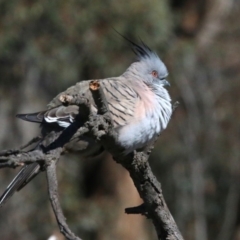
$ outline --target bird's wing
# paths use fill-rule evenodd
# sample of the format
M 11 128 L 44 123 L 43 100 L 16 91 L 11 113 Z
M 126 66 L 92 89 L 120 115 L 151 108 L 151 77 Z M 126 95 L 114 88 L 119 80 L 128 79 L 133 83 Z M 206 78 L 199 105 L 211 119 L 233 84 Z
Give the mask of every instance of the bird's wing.
M 78 113 L 78 107 L 74 105 L 69 105 L 71 106 L 60 106 L 44 111 L 28 114 L 18 114 L 15 116 L 21 119 L 27 121 L 40 123 L 44 122 L 51 123 L 56 123 L 60 126 L 65 128 L 69 126 L 74 120 L 76 116 Z
M 126 85 L 126 81 L 114 81 L 110 79 L 106 79 L 106 80 L 101 82 L 103 87 L 104 91 L 108 104 L 110 113 L 113 120 L 115 126 L 118 127 L 123 126 L 129 123 L 134 117 L 135 113 L 136 105 L 139 100 L 138 94 L 127 84 Z
M 26 121 L 33 122 L 41 123 L 43 121 L 44 115 L 46 111 L 42 111 L 40 112 L 33 113 L 27 114 L 17 114 L 16 117 Z
M 74 105 L 69 105 L 71 106 L 59 106 L 55 108 L 49 110 L 45 112 L 44 116 L 44 120 L 49 123 L 56 123 L 60 126 L 65 128 L 69 126 L 70 124 L 74 122 L 75 118 L 79 111 L 79 110 L 78 106 Z
M 60 95 L 76 95 L 87 98 L 94 107 L 95 105 L 91 92 L 89 90 L 89 81 L 83 81 L 71 87 L 64 92 L 57 95 L 48 105 L 48 110 L 40 112 L 29 114 L 18 114 L 17 117 L 27 121 L 36 122 L 40 123 L 44 121 L 48 123 L 56 123 L 60 126 L 66 128 L 74 121 L 76 116 L 79 112 L 78 106 L 74 105 L 67 106 L 63 106 L 59 99 Z M 136 106 L 138 99 L 139 101 L 138 95 L 133 89 L 133 88 L 126 84 L 126 81 L 122 81 L 122 79 L 114 78 L 110 78 L 108 79 L 100 80 L 106 97 L 111 115 L 115 126 L 117 127 L 126 125 L 134 116 Z

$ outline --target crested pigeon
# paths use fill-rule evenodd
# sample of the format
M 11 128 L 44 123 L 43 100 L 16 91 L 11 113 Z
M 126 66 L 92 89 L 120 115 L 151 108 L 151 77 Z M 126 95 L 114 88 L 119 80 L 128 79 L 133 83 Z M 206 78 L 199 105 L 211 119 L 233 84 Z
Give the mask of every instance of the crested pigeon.
M 168 92 L 165 87 L 170 84 L 166 79 L 168 72 L 166 67 L 155 52 L 154 52 L 145 44 L 141 41 L 139 45 L 127 39 L 131 43 L 136 59 L 121 76 L 108 78 L 99 80 L 109 106 L 109 110 L 113 121 L 114 127 L 118 133 L 118 143 L 125 149 L 127 153 L 143 147 L 151 141 L 162 131 L 166 128 L 171 117 L 172 113 L 172 106 L 171 99 Z M 41 123 L 42 132 L 43 136 L 49 136 L 46 134 L 54 128 L 61 130 L 68 127 L 74 122 L 82 119 L 75 119 L 81 109 L 74 105 L 65 106 L 60 102 L 59 97 L 64 94 L 69 95 L 81 95 L 89 100 L 93 108 L 96 108 L 89 89 L 89 82 L 92 80 L 84 80 L 69 88 L 65 91 L 59 94 L 49 103 L 46 111 L 39 112 L 31 114 L 20 114 L 16 116 L 27 121 Z M 0 198 L 0 206 L 16 191 L 20 190 L 23 187 L 34 177 L 40 172 L 40 165 L 36 162 L 23 167 L 7 188 Z M 86 136 L 80 136 L 77 142 L 83 141 L 84 147 L 76 150 L 86 156 L 92 156 L 98 154 L 102 146 Z M 44 139 L 41 143 L 42 145 L 44 140 L 46 144 L 52 143 L 50 139 Z M 71 148 L 71 141 L 65 146 Z

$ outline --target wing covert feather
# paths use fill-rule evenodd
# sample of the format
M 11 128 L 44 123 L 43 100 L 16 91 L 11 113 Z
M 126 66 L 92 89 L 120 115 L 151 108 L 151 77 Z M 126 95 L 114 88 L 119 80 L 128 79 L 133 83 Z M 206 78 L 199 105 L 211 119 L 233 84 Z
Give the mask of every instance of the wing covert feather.
M 112 116 L 115 126 L 124 126 L 134 117 L 135 107 L 138 100 L 138 94 L 129 86 L 125 82 L 121 81 L 123 79 L 115 78 L 108 78 L 110 79 L 99 80 L 102 86 L 108 102 L 110 112 Z M 78 83 L 75 85 L 69 88 L 65 91 L 57 95 L 48 105 L 48 109 L 52 109 L 47 113 L 51 117 L 57 116 L 57 115 L 63 119 L 71 116 L 72 117 L 76 116 L 77 112 L 77 106 L 68 106 L 66 107 L 61 104 L 59 97 L 64 94 L 71 95 L 78 95 L 87 98 L 93 106 L 95 106 L 93 98 L 91 93 L 89 89 L 89 84 L 91 80 L 87 80 Z M 53 109 L 57 107 L 58 111 Z

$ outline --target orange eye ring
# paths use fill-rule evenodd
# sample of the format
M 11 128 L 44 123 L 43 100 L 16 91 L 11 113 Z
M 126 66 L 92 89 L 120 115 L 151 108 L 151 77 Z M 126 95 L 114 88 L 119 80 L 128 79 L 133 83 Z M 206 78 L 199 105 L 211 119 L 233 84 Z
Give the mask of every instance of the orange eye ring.
M 155 70 L 152 71 L 152 76 L 156 78 L 158 77 L 158 72 Z

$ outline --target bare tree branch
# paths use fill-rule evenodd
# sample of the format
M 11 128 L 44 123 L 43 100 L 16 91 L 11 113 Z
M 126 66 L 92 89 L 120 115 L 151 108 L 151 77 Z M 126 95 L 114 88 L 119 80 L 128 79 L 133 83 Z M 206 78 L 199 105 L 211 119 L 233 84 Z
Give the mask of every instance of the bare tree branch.
M 45 155 L 42 151 L 36 150 L 31 152 L 21 153 L 17 152 L 17 149 L 16 151 L 12 151 L 14 153 L 12 154 L 8 154 L 8 156 L 4 156 L 0 157 L 0 168 L 9 167 L 16 168 L 14 167 L 22 166 L 26 163 L 27 164 L 35 162 L 40 162 L 44 160 L 45 159 Z M 9 151 L 10 153 L 11 151 L 11 150 Z
M 81 240 L 80 238 L 74 235 L 69 228 L 66 222 L 66 219 L 61 208 L 59 200 L 58 189 L 58 185 L 56 173 L 56 163 L 57 163 L 55 159 L 51 159 L 50 161 L 50 165 L 46 168 L 47 173 L 48 187 L 48 191 L 51 204 L 57 221 L 60 231 L 67 239 L 72 240 Z M 58 149 L 57 155 L 60 155 L 61 149 Z
M 164 239 L 178 240 L 182 240 L 183 238 L 168 208 L 164 199 L 160 183 L 158 182 L 151 169 L 148 160 L 149 156 L 153 147 L 155 141 L 148 146 L 145 150 L 140 152 L 136 151 L 125 156 L 122 153 L 122 149 L 117 145 L 115 143 L 117 143 L 116 134 L 114 131 L 112 125 L 109 132 L 107 130 L 107 134 L 100 137 L 100 141 L 104 146 L 112 155 L 115 161 L 119 163 L 128 170 L 133 181 L 144 203 L 141 207 L 144 211 L 140 213 L 145 215 L 152 220 L 156 230 L 159 239 L 166 240 Z M 99 90 L 101 91 L 100 84 L 99 87 L 92 89 L 93 96 Z M 106 105 L 106 100 L 102 99 L 98 107 L 100 108 L 104 105 Z M 98 96 L 103 95 L 102 92 L 100 95 L 98 92 Z M 112 147 L 112 141 L 114 143 L 114 147 Z M 174 106 L 176 109 L 177 103 Z
M 148 161 L 149 156 L 150 152 L 136 152 L 135 150 L 134 154 L 131 154 L 123 158 L 118 158 L 116 161 L 120 163 L 128 170 L 133 181 L 140 195 L 144 202 L 144 205 L 141 206 L 142 211 L 141 214 L 145 215 L 152 220 L 159 239 L 171 239 L 182 240 L 183 238 L 169 210 L 164 199 L 160 183 L 158 182 L 156 178 L 153 174 Z
M 164 240 L 184 240 L 167 206 L 162 193 L 161 185 L 153 174 L 149 164 L 148 159 L 154 144 L 154 141 L 141 151 L 135 151 L 127 155 L 124 154 L 124 150 L 118 143 L 117 133 L 114 128 L 108 109 L 108 105 L 99 81 L 92 81 L 89 86 L 96 104 L 98 110 L 98 114 L 93 112 L 88 100 L 79 96 L 61 95 L 59 100 L 64 104 L 69 105 L 71 104 L 81 106 L 81 116 L 86 118 L 85 124 L 81 126 L 80 121 L 76 121 L 63 131 L 50 133 L 54 135 L 53 140 L 47 147 L 42 147 L 41 150 L 35 150 L 23 153 L 15 151 L 5 151 L 0 154 L 0 159 L 2 167 L 15 167 L 24 164 L 28 164 L 32 162 L 39 162 L 41 165 L 45 163 L 44 168 L 47 172 L 48 186 L 49 197 L 61 232 L 67 239 L 74 240 L 80 240 L 80 238 L 76 237 L 70 230 L 66 222 L 59 202 L 57 178 L 56 175 L 56 165 L 63 150 L 64 145 L 72 139 L 78 137 L 87 132 L 95 139 L 97 139 L 103 145 L 105 149 L 111 153 L 116 162 L 120 164 L 127 169 L 144 203 L 135 209 L 135 213 L 141 213 L 152 220 L 156 230 L 159 239 Z M 133 208 L 131 209 L 125 211 L 133 214 Z

